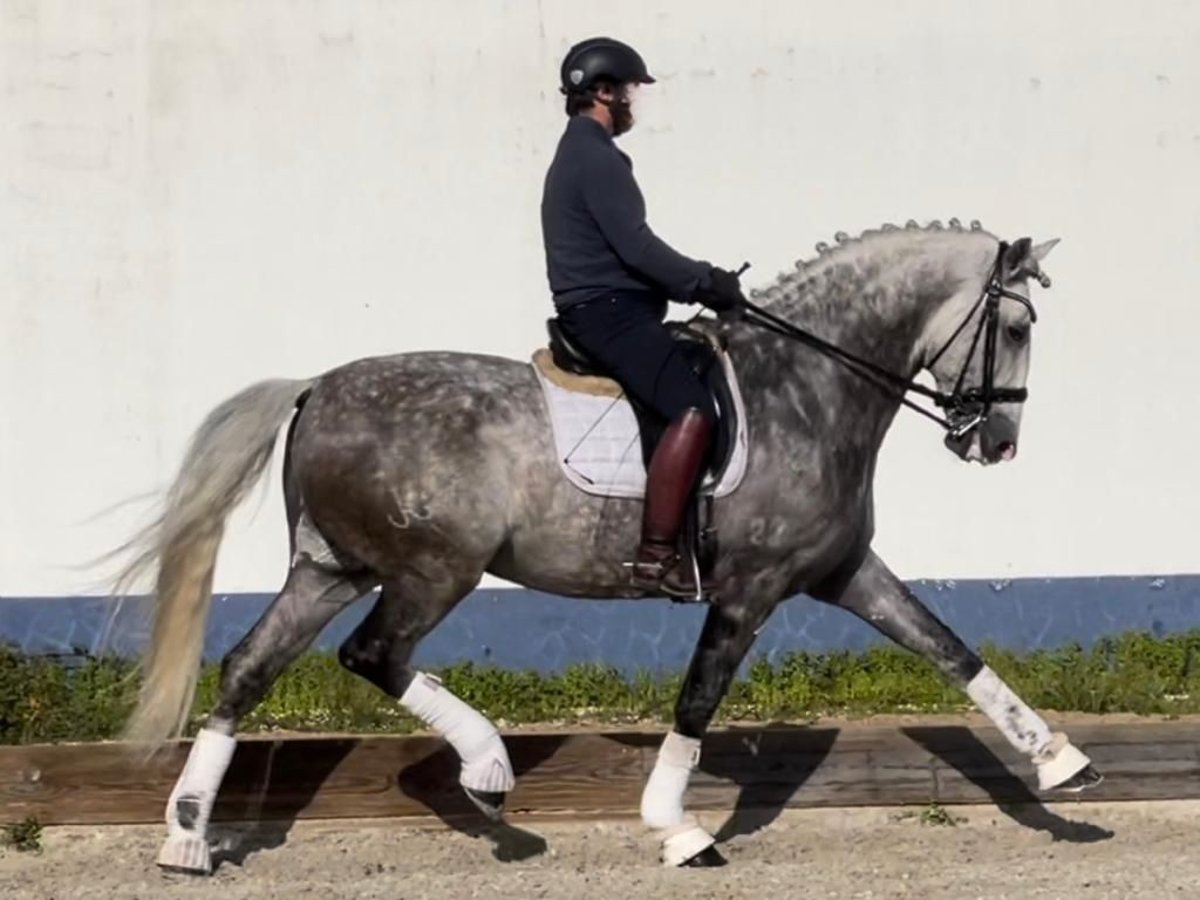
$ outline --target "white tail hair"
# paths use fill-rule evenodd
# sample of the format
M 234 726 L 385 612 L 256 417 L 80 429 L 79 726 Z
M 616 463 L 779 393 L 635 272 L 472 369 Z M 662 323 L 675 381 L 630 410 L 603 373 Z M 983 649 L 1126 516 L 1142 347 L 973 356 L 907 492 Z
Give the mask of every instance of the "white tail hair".
M 139 700 L 124 730 L 124 738 L 148 745 L 151 753 L 168 739 L 179 736 L 187 726 L 199 673 L 217 555 L 228 516 L 268 468 L 277 441 L 279 428 L 287 421 L 302 393 L 311 386 L 311 381 L 269 380 L 252 385 L 212 410 L 194 434 L 182 464 L 155 520 L 128 540 L 111 555 L 134 554 L 115 579 L 114 594 L 120 597 L 147 572 L 156 569 L 153 597 L 153 629 L 144 660 Z

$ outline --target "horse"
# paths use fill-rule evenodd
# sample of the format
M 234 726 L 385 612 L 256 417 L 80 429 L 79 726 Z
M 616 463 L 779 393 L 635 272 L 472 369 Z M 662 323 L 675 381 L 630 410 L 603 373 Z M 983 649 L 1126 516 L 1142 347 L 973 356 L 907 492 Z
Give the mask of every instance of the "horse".
M 338 650 L 339 663 L 393 697 L 451 745 L 461 758 L 460 785 L 483 813 L 498 820 L 515 775 L 495 724 L 409 661 L 418 643 L 488 574 L 537 590 L 598 600 L 644 596 L 631 588 L 628 570 L 639 534 L 641 501 L 588 495 L 562 476 L 539 383 L 530 361 L 455 352 L 412 352 L 354 360 L 308 380 L 261 380 L 219 404 L 199 425 L 153 520 L 117 549 L 131 555 L 116 583 L 125 587 L 153 570 L 152 623 L 138 699 L 123 736 L 152 753 L 186 729 L 194 696 L 217 553 L 228 516 L 267 469 L 285 424 L 282 482 L 289 537 L 289 565 L 281 590 L 254 626 L 222 660 L 219 699 L 199 730 L 166 806 L 167 835 L 156 862 L 165 869 L 211 872 L 207 829 L 214 800 L 233 753 L 238 724 L 341 609 L 378 588 L 374 606 Z M 826 244 L 754 296 L 741 316 L 696 319 L 719 340 L 736 369 L 748 438 L 744 474 L 736 489 L 715 501 L 711 516 L 721 538 L 711 571 L 716 589 L 641 802 L 641 819 L 660 841 L 660 861 L 667 866 L 707 867 L 726 864 L 712 837 L 684 807 L 683 796 L 711 721 L 756 635 L 780 601 L 800 594 L 851 612 L 904 648 L 934 663 L 1033 765 L 1041 789 L 1082 790 L 1101 779 L 1088 757 L 1026 704 L 953 631 L 931 613 L 873 550 L 873 481 L 880 445 L 919 373 L 929 371 L 938 390 L 924 389 L 950 411 L 944 445 L 961 460 L 989 466 L 1015 457 L 1031 348 L 1030 281 L 1050 286 L 1040 263 L 1058 239 L 1036 245 L 1026 236 L 1007 244 L 978 224 L 910 222 Z

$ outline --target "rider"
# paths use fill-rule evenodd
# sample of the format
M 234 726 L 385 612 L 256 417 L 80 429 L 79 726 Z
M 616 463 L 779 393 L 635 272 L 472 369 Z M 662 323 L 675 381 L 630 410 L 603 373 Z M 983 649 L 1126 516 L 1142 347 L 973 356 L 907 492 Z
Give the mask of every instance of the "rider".
M 745 302 L 736 274 L 681 255 L 656 236 L 647 225 L 643 198 L 632 173 L 632 162 L 612 141 L 633 126 L 632 100 L 636 85 L 654 83 L 641 56 L 627 44 L 599 36 L 571 47 L 561 65 L 561 87 L 569 120 L 545 180 L 541 212 L 548 278 L 562 330 L 630 394 L 669 423 L 649 462 L 640 544 L 632 569 L 636 587 L 687 597 L 696 593 L 689 566 L 679 565 L 676 544 L 689 496 L 704 468 L 717 413 L 706 388 L 684 359 L 664 324 L 668 300 L 701 304 L 720 313 Z

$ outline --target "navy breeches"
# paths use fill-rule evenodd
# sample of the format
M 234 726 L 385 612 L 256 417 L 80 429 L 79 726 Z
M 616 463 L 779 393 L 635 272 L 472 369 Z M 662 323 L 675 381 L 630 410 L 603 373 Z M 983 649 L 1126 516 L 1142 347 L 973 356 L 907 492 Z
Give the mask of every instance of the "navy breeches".
M 605 374 L 617 381 L 631 398 L 670 422 L 690 407 L 695 407 L 715 422 L 715 409 L 708 390 L 687 363 L 664 324 L 667 301 L 636 293 L 618 293 L 568 307 L 558 313 L 558 317 L 567 335 L 604 368 Z

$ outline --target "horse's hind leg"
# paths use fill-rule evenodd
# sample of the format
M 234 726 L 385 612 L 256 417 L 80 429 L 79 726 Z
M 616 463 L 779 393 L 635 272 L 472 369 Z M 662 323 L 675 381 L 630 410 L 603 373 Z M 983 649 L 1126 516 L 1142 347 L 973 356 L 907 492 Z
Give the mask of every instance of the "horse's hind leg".
M 1013 747 L 1030 758 L 1036 767 L 1040 789 L 1080 790 L 1098 783 L 1100 778 L 1087 757 L 1059 733 L 1052 733 L 1045 721 L 1010 689 L 960 638 L 930 612 L 873 553 L 869 553 L 858 569 L 845 581 L 812 594 L 818 598 L 849 610 L 903 647 L 933 662 L 949 680 L 963 689 L 979 709 L 987 715 Z
M 514 787 L 515 777 L 503 740 L 492 722 L 454 694 L 431 675 L 411 669 L 409 662 L 417 643 L 477 584 L 478 575 L 433 577 L 427 572 L 406 574 L 385 582 L 376 605 L 340 648 L 339 659 L 345 667 L 395 698 L 424 724 L 444 737 L 461 759 L 460 785 L 480 810 L 494 821 L 500 818 L 507 793 Z
M 212 869 L 207 827 L 215 798 L 234 751 L 236 725 L 261 700 L 277 677 L 306 649 L 335 614 L 373 587 L 375 582 L 326 569 L 303 554 L 297 558 L 280 593 L 246 637 L 223 658 L 219 702 L 194 741 L 186 763 L 168 801 L 166 817 L 169 833 L 156 862 L 164 868 L 207 874 Z

